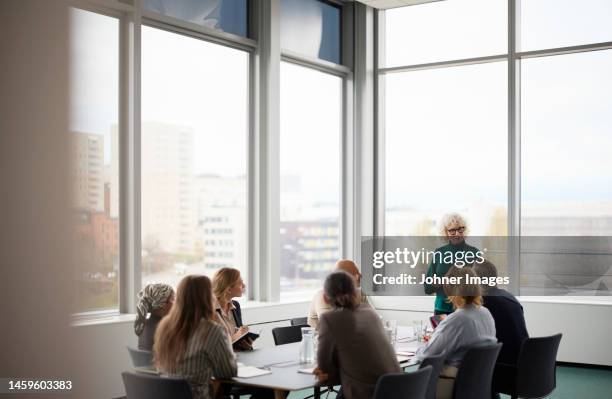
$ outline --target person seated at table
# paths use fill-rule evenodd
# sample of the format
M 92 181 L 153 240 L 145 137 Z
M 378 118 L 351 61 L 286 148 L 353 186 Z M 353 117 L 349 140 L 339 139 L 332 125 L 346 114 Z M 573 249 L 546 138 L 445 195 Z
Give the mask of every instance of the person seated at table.
M 174 290 L 169 284 L 148 284 L 138 294 L 137 314 L 134 324 L 134 329 L 135 333 L 138 337 L 138 349 L 152 351 L 154 340 L 154 335 L 159 323 L 169 312 L 172 306 L 174 299 Z
M 458 256 L 460 251 L 464 259 L 467 255 L 475 257 L 478 249 L 466 243 L 465 238 L 468 232 L 468 223 L 460 214 L 452 213 L 444 216 L 441 221 L 441 234 L 449 244 L 445 245 L 436 249 L 435 252 L 444 254 L 448 253 L 452 253 L 453 257 Z M 434 315 L 447 315 L 453 312 L 453 305 L 449 302 L 442 286 L 433 284 L 424 284 L 424 290 L 426 294 L 436 294 L 434 309 Z M 443 277 L 456 262 L 450 260 L 448 256 L 443 256 L 442 259 L 434 257 L 428 268 L 427 277 L 431 277 L 435 275 Z
M 438 380 L 436 398 L 441 399 L 451 398 L 456 375 L 468 347 L 476 344 L 497 342 L 496 337 L 495 323 L 491 314 L 482 304 L 482 291 L 480 285 L 470 284 L 465 281 L 467 275 L 473 278 L 477 275 L 471 267 L 452 267 L 447 274 L 448 277 L 462 278 L 458 284 L 445 284 L 443 288 L 455 311 L 442 320 L 425 346 L 418 349 L 416 355 L 417 359 L 421 360 L 429 356 L 443 354 L 446 360 Z
M 376 382 L 382 374 L 401 372 L 395 352 L 389 341 L 379 316 L 371 307 L 361 303 L 354 277 L 344 271 L 337 271 L 330 274 L 324 282 L 324 299 L 334 310 L 322 314 L 318 326 L 319 337 L 318 342 L 316 376 L 322 382 L 334 385 L 341 382 L 343 397 L 349 399 L 370 399 L 373 395 Z
M 189 275 L 182 279 L 177 290 L 176 300 L 169 314 L 161 321 L 155 334 L 154 353 L 155 366 L 163 375 L 172 377 L 185 379 L 190 386 L 194 399 L 208 399 L 212 397 L 210 386 L 211 378 L 222 379 L 229 379 L 237 375 L 237 362 L 229 340 L 224 328 L 213 320 L 214 309 L 213 305 L 212 286 L 210 279 L 202 275 Z
M 237 298 L 242 296 L 246 287 L 238 269 L 225 267 L 220 269 L 215 273 L 212 283 L 215 302 L 215 314 L 216 320 L 224 327 L 232 342 L 249 331 L 248 326 L 244 326 L 242 320 L 242 316 L 240 304 L 232 298 Z M 240 342 L 240 348 L 246 350 L 252 349 L 252 342 L 247 339 Z
M 316 329 L 318 325 L 318 322 L 322 314 L 331 310 L 332 308 L 329 304 L 325 302 L 323 290 L 318 290 L 312 299 L 307 320 L 308 325 Z M 336 271 L 340 270 L 349 273 L 354 279 L 358 290 L 361 303 L 368 304 L 368 301 L 366 296 L 362 294 L 360 289 L 361 275 L 359 269 L 353 260 L 343 259 L 337 262 L 335 268 Z
M 490 312 L 495 322 L 497 340 L 503 344 L 498 356 L 493 379 L 494 385 L 502 389 L 514 380 L 514 370 L 523 341 L 529 337 L 524 317 L 523 307 L 515 297 L 507 291 L 496 286 L 483 285 L 482 288 L 484 293 L 483 304 Z M 494 279 L 499 275 L 494 264 L 486 260 L 481 263 L 475 263 L 473 269 L 478 276 Z

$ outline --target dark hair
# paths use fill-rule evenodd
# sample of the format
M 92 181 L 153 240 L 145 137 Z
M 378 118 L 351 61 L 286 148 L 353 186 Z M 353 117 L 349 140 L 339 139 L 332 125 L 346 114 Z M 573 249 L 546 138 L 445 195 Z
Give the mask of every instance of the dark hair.
M 354 279 L 351 275 L 344 271 L 336 271 L 327 276 L 324 285 L 324 293 L 331 306 L 334 308 L 344 308 L 352 310 L 359 306 L 360 302 Z
M 454 266 L 449 269 L 445 277 L 452 277 L 461 278 L 460 282 L 456 284 L 444 284 L 443 287 L 444 292 L 448 297 L 448 301 L 452 303 L 455 309 L 463 307 L 472 304 L 478 306 L 482 306 L 482 289 L 480 285 L 464 280 L 468 278 L 472 279 L 478 276 L 471 267 L 467 267 L 459 268 Z
M 481 263 L 477 262 L 473 264 L 473 268 L 476 273 L 479 277 L 496 278 L 498 275 L 497 270 L 494 264 L 487 260 L 485 260 Z

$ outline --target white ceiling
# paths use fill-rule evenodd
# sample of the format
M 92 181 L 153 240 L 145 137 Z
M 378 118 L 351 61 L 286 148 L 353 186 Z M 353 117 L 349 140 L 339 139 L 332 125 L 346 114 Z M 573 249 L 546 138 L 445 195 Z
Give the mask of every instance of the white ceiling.
M 405 6 L 431 2 L 436 1 L 441 1 L 439 0 L 355 0 L 370 6 L 379 9 L 384 9 L 395 8 Z

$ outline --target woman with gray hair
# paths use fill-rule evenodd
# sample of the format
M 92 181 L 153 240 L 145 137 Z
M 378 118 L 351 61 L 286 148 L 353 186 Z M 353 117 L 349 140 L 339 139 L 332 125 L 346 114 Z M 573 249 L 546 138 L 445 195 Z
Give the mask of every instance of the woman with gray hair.
M 470 257 L 474 258 L 479 250 L 476 248 L 467 244 L 465 238 L 468 232 L 468 227 L 467 222 L 459 213 L 450 213 L 443 217 L 440 224 L 440 232 L 447 244 L 436 249 L 434 252 L 445 255 L 440 257 L 434 257 L 429 266 L 427 273 L 427 277 L 431 277 L 436 276 L 441 277 L 445 276 L 451 267 L 455 265 L 455 259 Z M 424 289 L 426 294 L 436 294 L 434 309 L 434 314 L 439 315 L 446 315 L 450 314 L 454 311 L 453 306 L 449 301 L 441 285 L 425 284 Z M 452 254 L 452 257 L 446 257 L 448 253 Z M 447 259 L 453 259 L 449 262 Z
M 327 277 L 324 284 L 324 299 L 333 309 L 321 315 L 318 326 L 319 335 L 317 355 L 318 368 L 314 371 L 318 379 L 329 386 L 341 382 L 343 397 L 349 399 L 368 399 L 372 398 L 377 380 L 383 374 L 400 372 L 400 368 L 394 351 L 378 315 L 370 306 L 362 304 L 354 278 L 345 271 L 335 271 Z
M 135 333 L 138 337 L 138 349 L 145 350 L 151 351 L 154 343 L 154 337 L 157 326 L 161 320 L 171 309 L 174 299 L 174 290 L 169 284 L 156 283 L 158 284 L 149 284 L 142 289 L 138 295 L 139 301 L 137 305 L 137 315 L 134 324 L 134 329 Z M 150 318 L 146 317 L 150 312 Z

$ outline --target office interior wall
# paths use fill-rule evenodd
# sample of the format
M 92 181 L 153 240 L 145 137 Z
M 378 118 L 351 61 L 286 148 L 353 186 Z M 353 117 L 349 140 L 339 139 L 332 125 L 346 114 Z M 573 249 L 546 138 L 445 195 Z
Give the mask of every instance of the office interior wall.
M 68 228 L 69 183 L 68 170 L 68 24 L 67 3 L 61 0 L 2 0 L 0 4 L 2 19 L 0 26 L 0 113 L 0 221 L 2 228 L 0 243 L 0 262 L 2 266 L 0 298 L 2 309 L 0 352 L 0 377 L 6 377 L 72 380 L 75 384 L 72 396 L 66 391 L 60 397 L 77 397 L 77 363 L 72 345 L 74 331 L 69 328 L 72 266 L 69 255 Z M 27 397 L 59 397 L 48 393 L 43 395 L 28 394 Z

